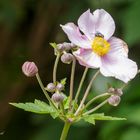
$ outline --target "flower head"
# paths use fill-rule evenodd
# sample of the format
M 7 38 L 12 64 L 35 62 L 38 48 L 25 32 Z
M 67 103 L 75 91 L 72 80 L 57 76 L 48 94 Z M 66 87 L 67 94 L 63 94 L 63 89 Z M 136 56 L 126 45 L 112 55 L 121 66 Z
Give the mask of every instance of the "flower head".
M 28 77 L 32 77 L 36 75 L 38 71 L 38 69 L 35 63 L 33 62 L 26 61 L 22 66 L 22 70 L 24 74 Z
M 122 40 L 113 36 L 115 29 L 115 23 L 113 19 L 109 13 L 102 9 L 98 9 L 91 13 L 89 9 L 81 15 L 78 20 L 78 26 L 77 26 L 73 23 L 68 23 L 64 25 L 60 25 L 65 33 L 66 33 L 68 37 L 71 42 L 79 47 L 79 49 L 73 53 L 76 57 L 81 65 L 92 68 L 99 68 L 101 73 L 105 76 L 111 76 L 121 80 L 126 83 L 130 80 L 134 78 L 137 72 L 137 66 L 135 62 L 129 59 L 128 58 L 128 48 L 126 43 Z

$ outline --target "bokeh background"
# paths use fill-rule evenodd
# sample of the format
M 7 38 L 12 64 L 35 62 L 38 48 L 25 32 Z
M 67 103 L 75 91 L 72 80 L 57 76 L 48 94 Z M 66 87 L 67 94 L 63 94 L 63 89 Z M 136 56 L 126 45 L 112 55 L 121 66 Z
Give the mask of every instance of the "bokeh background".
M 125 40 L 129 45 L 130 50 L 129 57 L 137 62 L 138 66 L 140 63 L 140 0 L 0 0 L 0 140 L 58 140 L 63 126 L 63 123 L 58 120 L 54 120 L 48 115 L 38 115 L 20 110 L 9 105 L 8 102 L 33 102 L 35 99 L 46 100 L 35 78 L 28 78 L 23 75 L 21 71 L 21 67 L 24 61 L 28 60 L 33 61 L 38 65 L 40 75 L 44 84 L 52 81 L 52 73 L 53 63 L 55 59 L 53 49 L 49 46 L 49 42 L 55 42 L 60 43 L 68 39 L 61 29 L 59 25 L 72 21 L 76 23 L 79 16 L 89 8 L 93 11 L 97 8 L 103 8 L 109 12 L 113 17 L 116 23 L 116 30 L 115 35 Z M 110 122 L 108 121 L 97 122 L 95 126 L 83 123 L 79 123 L 71 127 L 68 140 L 131 140 L 140 140 L 140 77 L 139 75 L 125 88 L 123 97 L 119 106 L 117 107 L 111 107 L 107 105 L 98 111 L 100 112 L 104 112 L 108 115 L 121 117 L 125 117 L 129 120 L 125 121 Z M 104 78 L 103 76 L 99 76 L 95 82 L 92 90 L 91 97 L 102 92 L 106 91 L 108 82 L 117 87 L 123 85 L 119 81 L 108 78 Z M 58 69 L 59 70 L 58 77 L 60 79 L 70 76 L 70 66 L 64 65 L 61 62 Z M 83 67 L 78 65 L 76 72 L 75 89 L 77 88 L 79 80 L 83 71 Z M 86 86 L 93 73 L 93 69 L 88 73 L 88 77 L 85 83 Z

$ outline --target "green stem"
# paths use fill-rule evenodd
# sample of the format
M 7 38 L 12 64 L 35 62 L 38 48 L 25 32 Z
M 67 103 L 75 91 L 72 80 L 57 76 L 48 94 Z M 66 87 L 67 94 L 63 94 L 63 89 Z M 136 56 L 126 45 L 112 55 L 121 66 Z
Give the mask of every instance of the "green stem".
M 63 115 L 65 115 L 65 111 L 63 103 L 61 101 L 60 106 L 61 111 L 62 110 Z
M 87 66 L 85 69 L 82 77 L 77 91 L 75 98 L 75 103 L 77 103 L 78 98 L 82 87 L 86 76 L 88 71 L 88 70 Z
M 71 124 L 69 122 L 65 122 L 65 123 L 61 136 L 60 140 L 66 140 L 70 126 Z
M 70 86 L 70 92 L 69 96 L 70 100 L 69 105 L 69 109 L 71 110 L 72 99 L 73 97 L 73 93 L 74 79 L 75 71 L 76 63 L 76 59 L 74 59 L 72 65 L 71 73 Z
M 99 71 L 97 71 L 94 75 L 89 84 L 86 90 L 82 100 L 77 110 L 74 115 L 76 116 L 79 112 L 83 105 L 87 97 L 92 86 L 92 84 L 95 79 L 99 73 Z
M 87 115 L 92 113 L 103 106 L 104 105 L 108 102 L 108 99 L 107 99 L 101 103 L 94 108 L 90 110 L 83 114 L 83 115 Z
M 55 105 L 52 101 L 45 89 L 40 77 L 38 73 L 37 72 L 36 77 L 41 88 L 46 97 L 50 103 L 50 105 L 51 103 L 53 107 L 58 111 L 57 107 Z
M 58 64 L 60 58 L 60 54 L 57 54 L 57 56 L 54 64 L 53 73 L 53 83 L 57 82 L 56 81 L 56 75 Z
M 110 95 L 109 93 L 106 93 L 99 95 L 90 100 L 85 106 L 84 109 L 89 107 L 94 101 L 102 97 Z

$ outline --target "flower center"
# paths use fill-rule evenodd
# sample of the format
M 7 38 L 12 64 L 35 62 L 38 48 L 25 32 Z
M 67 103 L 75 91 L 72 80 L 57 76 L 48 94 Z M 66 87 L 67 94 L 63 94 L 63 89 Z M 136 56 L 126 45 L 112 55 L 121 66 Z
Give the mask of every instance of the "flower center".
M 110 49 L 110 43 L 106 41 L 103 37 L 96 36 L 93 41 L 92 44 L 92 48 L 93 52 L 94 52 L 100 56 L 102 56 L 108 53 Z

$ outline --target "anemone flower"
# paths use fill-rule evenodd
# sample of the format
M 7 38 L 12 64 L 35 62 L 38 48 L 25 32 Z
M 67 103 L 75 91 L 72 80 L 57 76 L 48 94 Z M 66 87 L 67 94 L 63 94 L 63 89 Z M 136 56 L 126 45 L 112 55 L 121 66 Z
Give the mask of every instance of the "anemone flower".
M 101 73 L 105 76 L 114 77 L 126 83 L 130 80 L 134 78 L 137 73 L 137 64 L 133 61 L 128 58 L 128 47 L 126 43 L 122 40 L 116 37 L 112 36 L 114 34 L 115 28 L 115 23 L 113 19 L 109 13 L 102 9 L 98 9 L 91 13 L 89 9 L 81 15 L 78 20 L 78 26 L 71 22 L 61 26 L 63 30 L 67 35 L 69 39 L 71 42 L 79 47 L 79 49 L 72 54 L 74 54 L 81 65 L 91 68 L 99 68 Z

